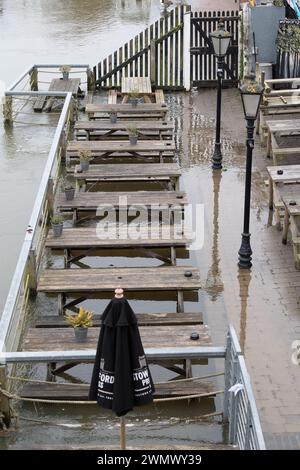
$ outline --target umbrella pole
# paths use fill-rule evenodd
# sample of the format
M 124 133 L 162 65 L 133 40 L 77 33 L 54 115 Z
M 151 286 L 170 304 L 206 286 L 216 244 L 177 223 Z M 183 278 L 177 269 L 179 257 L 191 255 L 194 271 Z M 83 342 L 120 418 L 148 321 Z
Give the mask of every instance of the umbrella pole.
M 126 434 L 125 421 L 125 417 L 123 416 L 121 417 L 120 418 L 120 446 L 121 450 L 125 450 L 126 448 Z

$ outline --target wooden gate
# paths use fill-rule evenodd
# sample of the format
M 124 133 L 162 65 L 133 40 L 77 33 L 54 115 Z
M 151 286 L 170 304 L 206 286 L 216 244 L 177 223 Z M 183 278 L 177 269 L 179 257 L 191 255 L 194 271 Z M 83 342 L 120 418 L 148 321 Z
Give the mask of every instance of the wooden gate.
M 205 11 L 201 12 L 191 12 L 191 70 L 190 75 L 193 86 L 203 87 L 208 86 L 212 86 L 217 79 L 217 67 L 216 60 L 214 56 L 209 34 L 216 29 L 219 21 L 222 20 L 225 25 L 225 30 L 229 31 L 232 35 L 231 44 L 228 51 L 228 54 L 225 59 L 224 74 L 224 85 L 231 86 L 236 86 L 238 81 L 238 49 L 239 27 L 239 11 Z

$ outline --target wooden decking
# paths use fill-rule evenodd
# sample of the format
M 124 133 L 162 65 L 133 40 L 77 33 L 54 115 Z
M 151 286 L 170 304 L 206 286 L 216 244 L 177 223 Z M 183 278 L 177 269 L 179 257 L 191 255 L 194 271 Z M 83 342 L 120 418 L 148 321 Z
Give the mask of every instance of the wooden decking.
M 209 330 L 202 322 L 202 312 L 185 311 L 185 301 L 198 301 L 198 291 L 201 287 L 200 273 L 195 267 L 178 265 L 178 259 L 188 257 L 187 249 L 193 240 L 190 232 L 182 225 L 184 209 L 188 202 L 186 194 L 179 190 L 178 182 L 181 172 L 179 165 L 173 161 L 165 164 L 164 157 L 174 158 L 175 150 L 173 125 L 163 120 L 168 110 L 164 102 L 163 92 L 157 95 L 158 103 L 146 103 L 134 109 L 131 104 L 117 104 L 118 93 L 114 90 L 109 90 L 107 105 L 89 104 L 85 108 L 88 116 L 94 118 L 102 116 L 104 120 L 80 121 L 75 124 L 75 134 L 84 133 L 84 140 L 74 140 L 67 144 L 67 158 L 70 163 L 77 163 L 80 151 L 87 150 L 91 152 L 92 160 L 88 171 L 82 171 L 79 165 L 69 166 L 68 171 L 75 179 L 77 189 L 73 200 L 67 200 L 63 192 L 55 195 L 55 210 L 64 214 L 73 213 L 73 228 L 65 228 L 61 237 L 55 237 L 50 229 L 45 241 L 45 247 L 63 262 L 63 268 L 43 269 L 37 280 L 37 292 L 50 298 L 57 297 L 57 312 L 41 312 L 34 327 L 30 328 L 24 340 L 23 351 L 62 351 L 95 349 L 101 322 L 101 309 L 95 312 L 94 325 L 89 331 L 89 340 L 84 343 L 76 343 L 73 330 L 66 324 L 64 314 L 78 312 L 79 304 L 100 298 L 112 297 L 116 287 L 120 286 L 130 295 L 150 300 L 175 300 L 175 311 L 164 311 L 163 303 L 157 312 L 137 313 L 144 348 L 160 351 L 164 348 L 204 346 L 209 346 L 211 342 Z M 104 215 L 97 210 L 113 207 L 118 214 L 129 209 L 146 210 L 147 218 L 146 223 L 137 225 L 119 225 L 118 218 L 108 226 L 114 237 L 103 237 L 93 219 Z M 24 389 L 24 396 L 86 399 L 87 387 L 75 390 L 67 384 L 56 384 L 53 389 L 43 383 L 43 386 L 29 385 Z M 133 267 L 97 267 L 104 251 L 109 256 L 115 256 L 113 252 L 126 254 L 126 250 L 133 252 L 129 256 L 155 258 L 161 263 L 158 267 L 147 266 Z M 157 396 L 178 396 L 206 392 L 212 396 L 212 385 L 189 382 L 185 385 L 174 381 L 157 389 Z M 164 361 L 162 355 L 160 365 L 180 375 L 192 376 L 191 359 Z M 135 124 L 143 138 L 135 145 L 129 144 L 127 129 L 129 123 Z M 154 222 L 148 220 L 149 210 L 154 208 L 162 218 Z M 118 113 L 118 121 L 114 124 L 107 120 L 107 115 L 113 112 Z M 134 157 L 133 162 L 128 164 L 117 162 L 120 156 L 125 158 Z M 128 185 L 129 189 L 114 191 L 116 182 Z M 79 227 L 79 212 L 84 218 L 85 227 Z M 159 183 L 158 190 L 150 190 L 149 183 Z M 198 339 L 192 341 L 191 333 L 199 333 Z M 75 365 L 67 363 L 61 367 L 66 370 Z M 137 181 L 146 190 L 135 189 Z M 151 157 L 159 157 L 159 163 L 152 162 Z M 105 163 L 97 164 L 97 158 L 104 159 Z M 92 267 L 82 262 L 82 258 L 91 263 Z M 124 122 L 119 117 L 131 118 Z M 181 221 L 176 220 L 179 213 Z

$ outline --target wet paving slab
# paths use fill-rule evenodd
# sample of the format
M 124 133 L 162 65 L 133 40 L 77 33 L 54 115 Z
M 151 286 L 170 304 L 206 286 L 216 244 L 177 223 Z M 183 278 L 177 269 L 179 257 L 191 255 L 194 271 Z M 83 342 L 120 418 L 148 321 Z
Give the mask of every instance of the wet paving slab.
M 270 448 L 299 448 L 300 420 L 300 363 L 296 356 L 296 348 L 300 343 L 300 271 L 295 270 L 292 249 L 290 242 L 285 246 L 281 244 L 281 234 L 274 225 L 268 226 L 268 189 L 264 183 L 267 177 L 266 168 L 272 163 L 266 156 L 266 148 L 261 146 L 257 137 L 254 151 L 251 210 L 251 241 L 253 252 L 253 266 L 251 270 L 240 270 L 237 265 L 243 222 L 244 187 L 245 177 L 245 145 L 246 133 L 239 93 L 237 89 L 228 89 L 223 91 L 222 128 L 223 158 L 223 171 L 218 173 L 211 170 L 210 163 L 214 142 L 215 90 L 200 90 L 185 94 L 169 96 L 169 101 L 177 121 L 176 127 L 180 161 L 183 168 L 183 185 L 191 204 L 204 204 L 204 246 L 190 253 L 198 265 L 203 283 L 202 298 L 207 322 L 210 326 L 215 344 L 224 342 L 228 322 L 233 324 L 238 334 L 250 374 L 267 444 Z

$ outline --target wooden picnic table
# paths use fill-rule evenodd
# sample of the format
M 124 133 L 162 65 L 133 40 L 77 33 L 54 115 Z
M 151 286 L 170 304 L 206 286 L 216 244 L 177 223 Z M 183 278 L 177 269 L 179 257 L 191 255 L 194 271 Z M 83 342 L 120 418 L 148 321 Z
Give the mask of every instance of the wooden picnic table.
M 284 224 L 282 236 L 282 243 L 285 244 L 287 243 L 287 239 L 289 227 L 291 226 L 292 241 L 294 257 L 295 265 L 295 269 L 300 269 L 300 239 L 299 235 L 300 221 L 300 185 L 297 192 L 289 193 L 288 192 L 282 195 L 282 200 L 284 205 L 285 211 L 284 220 Z
M 65 80 L 61 78 L 54 78 L 51 82 L 48 91 L 67 92 L 71 92 L 75 96 L 77 96 L 80 90 L 80 78 L 76 78 Z M 47 111 L 51 110 L 55 98 L 52 97 L 47 100 L 47 97 L 48 96 L 42 96 L 36 100 L 33 107 L 34 111 L 38 112 L 42 112 L 45 102 L 47 101 L 46 107 Z
M 290 115 L 300 114 L 300 95 L 286 96 L 273 96 L 265 95 L 264 99 L 266 100 L 266 104 L 262 103 L 260 107 L 259 117 L 257 121 L 257 128 L 261 137 L 261 141 L 264 142 L 265 137 L 266 125 L 266 121 L 268 117 L 273 118 L 277 116 L 286 115 L 292 114 Z
M 162 163 L 164 155 L 173 156 L 175 151 L 175 144 L 173 141 L 151 140 L 150 141 L 144 140 L 138 141 L 136 145 L 131 145 L 129 141 L 106 141 L 72 141 L 68 143 L 67 150 L 67 156 L 70 160 L 79 158 L 79 152 L 83 150 L 91 151 L 92 160 L 98 157 L 105 158 L 113 156 L 128 157 L 128 155 L 133 157 L 140 158 L 159 157 L 159 159 Z
M 278 209 L 278 202 L 280 206 L 281 199 L 281 195 L 279 193 L 278 186 L 284 187 L 282 186 L 287 183 L 291 183 L 300 184 L 300 165 L 285 165 L 283 166 L 275 166 L 267 167 L 267 171 L 269 176 L 269 206 L 270 210 L 273 210 L 275 204 L 275 208 Z
M 86 104 L 86 112 L 88 115 L 89 119 L 98 119 L 105 118 L 112 113 L 116 113 L 118 118 L 128 119 L 132 119 L 136 118 L 141 119 L 148 118 L 155 119 L 159 119 L 164 118 L 168 110 L 166 104 L 148 103 L 141 103 L 136 107 L 134 107 L 130 104 Z
M 172 184 L 173 189 L 179 189 L 178 181 L 181 174 L 180 166 L 176 163 L 169 163 L 123 164 L 106 164 L 97 165 L 99 164 L 91 165 L 88 171 L 82 171 L 79 165 L 76 165 L 74 175 L 77 188 L 85 189 L 88 182 L 111 182 L 130 181 L 161 182 L 166 181 Z
M 166 137 L 170 138 L 174 129 L 174 127 L 172 123 L 165 121 L 119 121 L 116 123 L 111 123 L 110 121 L 100 120 L 96 120 L 92 121 L 76 121 L 74 128 L 76 138 L 85 136 L 88 141 L 92 138 L 97 139 L 102 138 L 106 139 L 110 138 L 115 139 L 121 134 L 121 136 L 128 136 L 128 127 L 133 126 L 137 128 L 139 135 L 149 139 L 154 138 L 162 139 Z
M 287 120 L 266 121 L 266 126 L 268 134 L 267 141 L 267 157 L 273 156 L 274 165 L 277 165 L 278 156 L 281 155 L 283 156 L 296 155 L 300 152 L 300 145 L 293 147 L 279 147 L 278 139 L 282 134 L 286 137 L 291 137 L 295 135 L 300 133 L 300 119 L 285 119 Z

